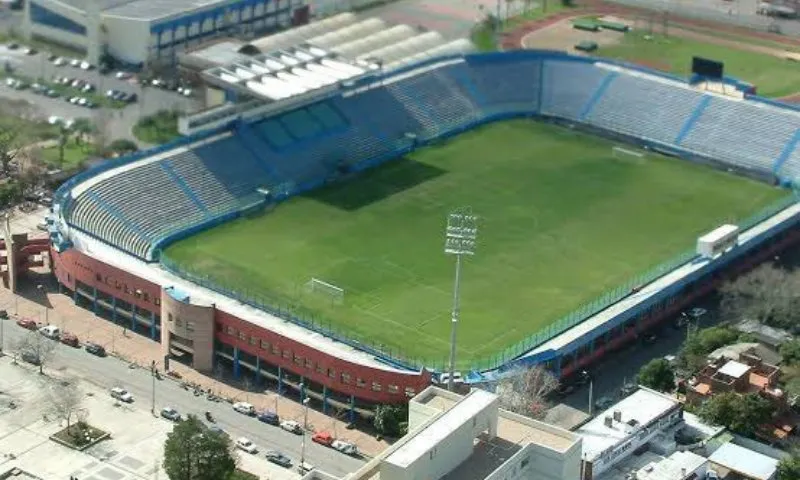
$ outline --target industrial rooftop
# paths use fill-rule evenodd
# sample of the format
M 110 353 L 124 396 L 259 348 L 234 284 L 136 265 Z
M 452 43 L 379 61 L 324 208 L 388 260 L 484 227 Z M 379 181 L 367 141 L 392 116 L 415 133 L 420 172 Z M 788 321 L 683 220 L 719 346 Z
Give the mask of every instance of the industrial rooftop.
M 65 4 L 83 11 L 98 9 L 106 15 L 129 18 L 151 20 L 167 17 L 196 9 L 221 3 L 226 0 L 58 0 Z

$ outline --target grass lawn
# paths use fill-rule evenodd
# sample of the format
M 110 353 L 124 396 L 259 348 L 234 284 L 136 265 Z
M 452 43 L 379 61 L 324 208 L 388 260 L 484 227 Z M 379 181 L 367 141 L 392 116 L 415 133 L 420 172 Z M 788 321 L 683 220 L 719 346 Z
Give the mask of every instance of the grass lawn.
M 354 179 L 288 201 L 267 215 L 234 221 L 171 245 L 166 256 L 231 288 L 267 294 L 286 305 L 302 305 L 302 313 L 315 315 L 315 321 L 345 331 L 351 336 L 405 356 L 441 365 L 448 352 L 454 259 L 443 254 L 445 217 L 454 207 L 468 205 L 481 217 L 477 254 L 464 262 L 462 290 L 462 322 L 459 332 L 459 356 L 464 365 L 497 352 L 535 332 L 606 291 L 692 247 L 697 236 L 725 222 L 743 218 L 787 194 L 783 191 L 757 182 L 679 160 L 652 155 L 641 158 L 614 158 L 611 142 L 554 126 L 519 120 L 493 124 L 367 172 Z M 346 290 L 344 304 L 336 305 L 321 293 L 308 292 L 306 285 L 313 276 Z
M 691 70 L 691 56 L 700 56 L 725 62 L 725 73 L 756 85 L 759 95 L 775 97 L 788 95 L 800 91 L 800 64 L 768 55 L 739 50 L 728 47 L 671 36 L 655 35 L 649 40 L 645 38 L 646 34 L 640 31 L 635 31 L 625 34 L 620 44 L 600 47 L 594 54 L 598 56 L 620 59 L 645 65 L 687 77 Z
M 64 160 L 63 165 L 59 163 L 59 149 L 57 146 L 46 148 L 41 151 L 43 160 L 47 165 L 58 168 L 67 169 L 78 166 L 93 154 L 93 145 L 85 143 L 79 145 L 73 140 L 69 140 L 66 145 L 64 151 Z

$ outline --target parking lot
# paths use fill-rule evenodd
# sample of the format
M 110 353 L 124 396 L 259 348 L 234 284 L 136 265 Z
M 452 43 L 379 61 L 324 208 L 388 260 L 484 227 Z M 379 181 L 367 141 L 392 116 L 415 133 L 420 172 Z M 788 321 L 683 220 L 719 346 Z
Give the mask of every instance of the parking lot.
M 10 356 L 0 358 L 0 473 L 16 467 L 45 479 L 68 478 L 71 474 L 82 480 L 123 480 L 167 478 L 161 466 L 164 442 L 173 425 L 171 421 L 153 416 L 149 411 L 149 400 L 136 398 L 129 404 L 112 399 L 108 391 L 84 381 L 78 382 L 87 414 L 87 423 L 111 433 L 111 437 L 80 453 L 49 440 L 49 436 L 66 426 L 48 413 L 50 402 L 46 393 L 50 384 L 64 376 L 59 372 L 52 372 L 47 376 L 39 376 L 33 367 L 23 364 L 15 364 Z M 299 474 L 267 462 L 263 454 L 255 455 L 239 452 L 239 467 L 266 479 L 299 479 Z
M 120 138 L 133 139 L 131 129 L 139 117 L 151 114 L 164 109 L 177 109 L 185 111 L 192 111 L 201 108 L 201 103 L 197 96 L 187 97 L 177 92 L 154 87 L 143 87 L 136 82 L 134 77 L 124 79 L 116 78 L 116 71 L 104 75 L 96 68 L 85 70 L 79 67 L 70 66 L 68 62 L 60 66 L 56 65 L 47 52 L 40 51 L 33 55 L 26 54 L 23 44 L 16 48 L 10 48 L 6 45 L 0 45 L 0 64 L 5 66 L 5 77 L 26 79 L 28 84 L 41 79 L 47 83 L 47 90 L 54 89 L 61 93 L 57 99 L 35 93 L 29 88 L 18 90 L 3 82 L 0 86 L 0 96 L 25 100 L 39 107 L 45 119 L 53 115 L 67 119 L 86 117 L 93 118 L 99 116 L 98 109 L 92 109 L 65 101 L 65 97 L 89 96 L 90 91 L 83 95 L 79 93 L 80 87 L 73 89 L 56 84 L 57 79 L 70 78 L 70 84 L 81 81 L 81 86 L 90 84 L 93 92 L 102 97 L 109 89 L 129 94 L 135 94 L 136 100 L 129 103 L 122 101 L 117 103 L 125 108 L 107 108 L 103 114 L 103 122 L 106 126 L 108 136 L 113 139 Z

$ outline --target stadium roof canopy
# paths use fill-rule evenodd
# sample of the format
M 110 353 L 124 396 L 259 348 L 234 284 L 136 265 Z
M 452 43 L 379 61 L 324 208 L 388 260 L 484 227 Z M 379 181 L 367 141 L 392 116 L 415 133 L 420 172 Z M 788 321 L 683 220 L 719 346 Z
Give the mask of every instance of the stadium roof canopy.
M 223 88 L 275 101 L 286 99 L 327 87 L 337 86 L 341 82 L 351 80 L 361 76 L 379 67 L 362 63 L 354 63 L 338 57 L 327 51 L 310 46 L 304 48 L 298 47 L 250 57 L 248 60 L 205 70 L 202 75 L 208 82 Z
M 149 20 L 154 20 L 179 14 L 222 3 L 227 0 L 58 0 L 62 3 L 85 12 L 97 9 L 101 11 L 106 15 L 120 17 Z

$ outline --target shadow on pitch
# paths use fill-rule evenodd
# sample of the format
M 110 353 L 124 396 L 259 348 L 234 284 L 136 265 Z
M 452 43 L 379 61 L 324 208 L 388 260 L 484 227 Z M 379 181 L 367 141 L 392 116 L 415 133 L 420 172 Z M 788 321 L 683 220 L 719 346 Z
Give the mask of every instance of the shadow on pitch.
M 345 211 L 355 211 L 384 200 L 392 196 L 413 188 L 444 175 L 447 171 L 431 165 L 421 163 L 409 158 L 402 158 L 391 162 L 379 167 L 373 168 L 356 174 L 343 177 L 338 181 L 304 195 L 305 197 Z

